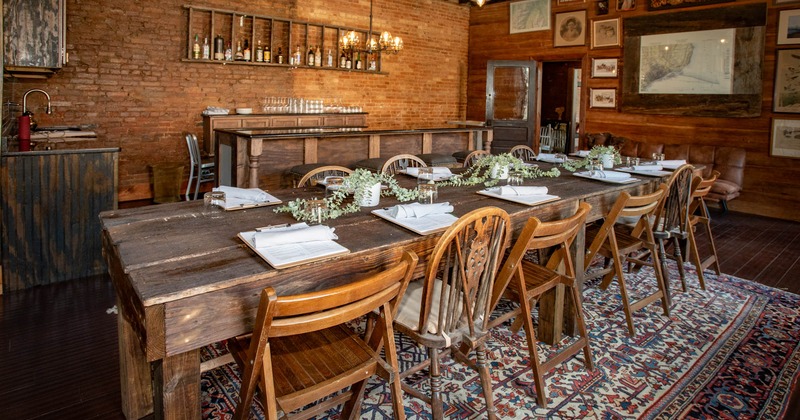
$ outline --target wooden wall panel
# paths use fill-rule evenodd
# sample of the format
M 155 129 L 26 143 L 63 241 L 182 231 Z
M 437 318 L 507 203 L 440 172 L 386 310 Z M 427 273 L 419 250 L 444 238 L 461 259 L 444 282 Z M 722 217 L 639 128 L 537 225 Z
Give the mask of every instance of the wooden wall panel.
M 591 49 L 588 35 L 586 45 L 581 47 L 555 48 L 552 42 L 552 30 L 513 34 L 508 33 L 508 1 L 472 9 L 470 18 L 469 75 L 467 90 L 467 118 L 484 119 L 486 68 L 488 60 L 508 60 L 567 61 L 577 59 L 583 61 L 582 86 L 581 133 L 606 132 L 647 142 L 674 144 L 690 144 L 744 147 L 747 153 L 743 195 L 729 203 L 732 210 L 795 220 L 800 220 L 800 213 L 795 210 L 800 204 L 800 170 L 796 169 L 799 160 L 769 156 L 771 118 L 800 118 L 800 114 L 779 114 L 771 112 L 775 66 L 777 21 L 780 10 L 794 8 L 790 5 L 778 7 L 771 2 L 766 3 L 767 14 L 762 81 L 762 104 L 760 116 L 749 118 L 690 117 L 623 113 L 617 110 L 590 109 L 587 104 L 589 88 L 596 87 L 621 89 L 621 79 L 591 79 L 589 69 L 591 58 L 620 58 L 620 74 L 624 73 L 623 48 Z M 620 17 L 624 29 L 626 19 L 646 15 L 662 15 L 665 20 L 670 20 L 670 14 L 690 10 L 729 8 L 746 4 L 764 4 L 764 1 L 742 0 L 735 3 L 696 7 L 673 11 L 653 12 L 647 10 L 645 1 L 638 2 L 634 11 L 616 12 L 612 3 L 608 15 L 596 16 L 595 2 L 559 7 L 553 1 L 553 13 L 586 9 L 589 28 L 593 19 L 606 19 Z

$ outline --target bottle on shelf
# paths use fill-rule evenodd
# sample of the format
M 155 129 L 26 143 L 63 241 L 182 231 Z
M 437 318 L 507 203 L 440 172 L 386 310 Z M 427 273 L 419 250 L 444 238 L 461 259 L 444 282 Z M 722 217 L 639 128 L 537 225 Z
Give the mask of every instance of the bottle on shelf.
M 231 42 L 229 42 L 227 43 L 227 47 L 225 50 L 224 57 L 226 61 L 233 61 L 233 54 Z
M 344 51 L 342 51 L 339 62 L 339 67 L 342 68 L 346 68 L 346 55 Z
M 224 40 L 220 34 L 214 40 L 214 60 L 225 60 L 225 53 Z
M 323 66 L 322 60 L 322 56 L 321 51 L 319 45 L 316 48 L 314 55 L 315 55 L 315 65 L 319 67 Z
M 192 52 L 192 58 L 196 60 L 201 58 L 201 48 L 199 42 L 199 34 L 195 34 L 194 42 Z
M 346 56 L 346 63 L 345 67 L 348 69 L 352 69 L 353 67 L 352 58 L 352 54 Z
M 251 50 L 249 46 L 249 41 L 245 39 L 244 43 L 243 56 L 243 60 L 246 61 L 251 61 Z
M 284 64 L 284 57 L 281 46 L 278 49 L 278 53 L 277 60 L 278 64 Z
M 301 65 L 302 63 L 302 54 L 300 50 L 300 46 L 298 45 L 294 54 L 293 59 L 293 64 L 296 65 Z
M 263 49 L 261 45 L 261 40 L 258 40 L 257 45 L 255 59 L 256 62 L 263 62 L 264 60 L 264 53 Z
M 362 69 L 362 65 L 361 54 L 357 52 L 356 57 L 355 63 L 355 67 L 357 70 L 361 70 Z
M 376 59 L 375 54 L 371 54 L 369 57 L 369 64 L 368 69 L 371 71 L 376 71 L 377 69 Z
M 211 59 L 210 58 L 210 46 L 208 41 L 208 37 L 204 37 L 204 43 L 202 47 L 202 59 L 207 60 Z
M 241 43 L 241 41 L 237 41 L 237 47 L 235 55 L 235 60 L 237 61 L 241 61 L 244 59 Z
M 315 64 L 315 55 L 314 50 L 312 45 L 309 49 L 307 56 L 306 64 L 309 66 L 314 66 Z
M 327 67 L 333 67 L 333 57 L 331 49 L 329 48 L 327 55 L 327 59 L 326 63 Z
M 266 45 L 264 51 L 264 62 L 269 63 L 273 62 L 272 61 L 271 51 L 269 45 Z M 279 56 L 280 54 L 280 47 L 279 49 Z M 282 63 L 282 57 L 280 62 Z

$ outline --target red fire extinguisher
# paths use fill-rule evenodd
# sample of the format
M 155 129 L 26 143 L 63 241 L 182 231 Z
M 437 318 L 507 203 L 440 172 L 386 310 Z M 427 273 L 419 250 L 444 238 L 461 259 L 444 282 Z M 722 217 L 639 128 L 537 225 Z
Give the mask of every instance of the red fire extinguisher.
M 18 117 L 18 133 L 19 151 L 22 152 L 31 150 L 30 134 L 30 130 L 31 120 L 29 114 L 26 113 Z

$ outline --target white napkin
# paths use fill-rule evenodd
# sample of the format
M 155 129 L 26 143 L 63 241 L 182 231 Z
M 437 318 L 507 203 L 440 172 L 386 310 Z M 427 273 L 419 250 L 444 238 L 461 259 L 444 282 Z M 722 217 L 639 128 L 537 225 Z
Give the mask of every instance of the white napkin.
M 604 179 L 626 179 L 632 176 L 628 173 L 620 172 L 609 170 L 603 171 L 596 171 L 593 178 Z M 584 173 L 588 175 L 588 171 Z
M 227 186 L 222 186 L 212 189 L 215 191 L 220 191 L 225 193 L 226 199 L 230 198 L 244 200 L 249 200 L 255 202 L 266 202 L 269 198 L 269 194 L 258 188 L 251 188 L 247 189 Z
M 338 236 L 334 232 L 335 229 L 322 225 L 318 225 L 310 226 L 303 222 L 286 227 L 274 228 L 269 229 L 255 233 L 253 241 L 255 246 L 259 247 L 279 245 L 294 243 L 324 241 L 338 239 Z
M 450 213 L 453 211 L 453 207 L 447 202 L 442 203 L 426 204 L 415 203 L 403 205 L 397 205 L 387 210 L 387 213 L 395 219 L 408 218 L 420 218 L 432 214 L 439 214 Z
M 633 170 L 640 171 L 659 171 L 663 170 L 663 168 L 661 164 L 656 164 L 654 165 L 635 165 L 633 166 Z
M 555 158 L 555 154 L 549 153 L 539 153 L 536 158 L 538 160 L 543 160 L 541 161 L 550 160 L 554 160 Z
M 429 167 L 427 168 L 432 169 L 432 173 L 435 175 L 452 175 L 450 169 L 446 167 Z M 411 176 L 418 177 L 419 173 L 419 167 L 406 167 L 406 173 Z
M 580 157 L 586 157 L 589 155 L 590 151 L 588 150 L 579 150 L 575 153 Z
M 687 164 L 686 160 L 662 160 L 664 161 L 659 161 L 663 168 L 671 169 L 675 169 L 682 165 Z
M 518 196 L 541 195 L 546 195 L 548 192 L 548 188 L 543 186 L 502 186 L 491 189 L 491 192 L 503 196 Z

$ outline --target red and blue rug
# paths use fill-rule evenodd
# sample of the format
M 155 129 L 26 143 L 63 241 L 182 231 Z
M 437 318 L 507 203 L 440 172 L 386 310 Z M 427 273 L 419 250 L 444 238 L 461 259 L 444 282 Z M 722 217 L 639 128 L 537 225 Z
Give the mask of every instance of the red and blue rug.
M 548 405 L 546 409 L 537 406 L 524 333 L 514 334 L 505 326 L 496 330 L 489 344 L 495 403 L 500 419 L 548 418 L 607 419 L 769 419 L 792 418 L 786 407 L 791 390 L 796 386 L 800 359 L 800 296 L 729 276 L 705 274 L 708 291 L 700 291 L 695 272 L 687 265 L 688 293 L 674 292 L 670 318 L 664 316 L 659 304 L 652 304 L 634 314 L 637 336 L 629 339 L 616 283 L 604 291 L 589 283 L 584 292 L 584 303 L 595 365 L 591 373 L 585 369 L 581 355 L 572 358 L 545 375 Z M 461 419 L 485 418 L 485 407 L 478 375 L 467 367 L 448 359 L 442 369 L 446 418 Z M 238 397 L 239 373 L 234 363 L 205 373 L 202 378 L 202 413 L 206 419 L 230 419 Z M 392 419 L 392 414 L 387 388 L 381 379 L 372 379 L 364 399 L 362 419 Z M 401 369 L 425 357 L 424 349 L 402 336 L 397 336 Z M 646 266 L 628 282 L 633 295 L 643 295 L 654 288 L 653 272 Z M 408 419 L 430 419 L 430 410 L 427 404 L 406 394 L 403 398 Z M 406 379 L 410 385 L 427 392 L 428 382 L 424 373 Z M 224 346 L 209 346 L 202 352 L 206 358 L 225 353 Z M 676 267 L 671 265 L 672 291 L 680 291 Z M 257 401 L 252 413 L 253 418 L 265 418 Z M 548 355 L 554 348 L 540 345 L 540 351 Z M 334 410 L 323 418 L 338 419 L 338 413 Z

